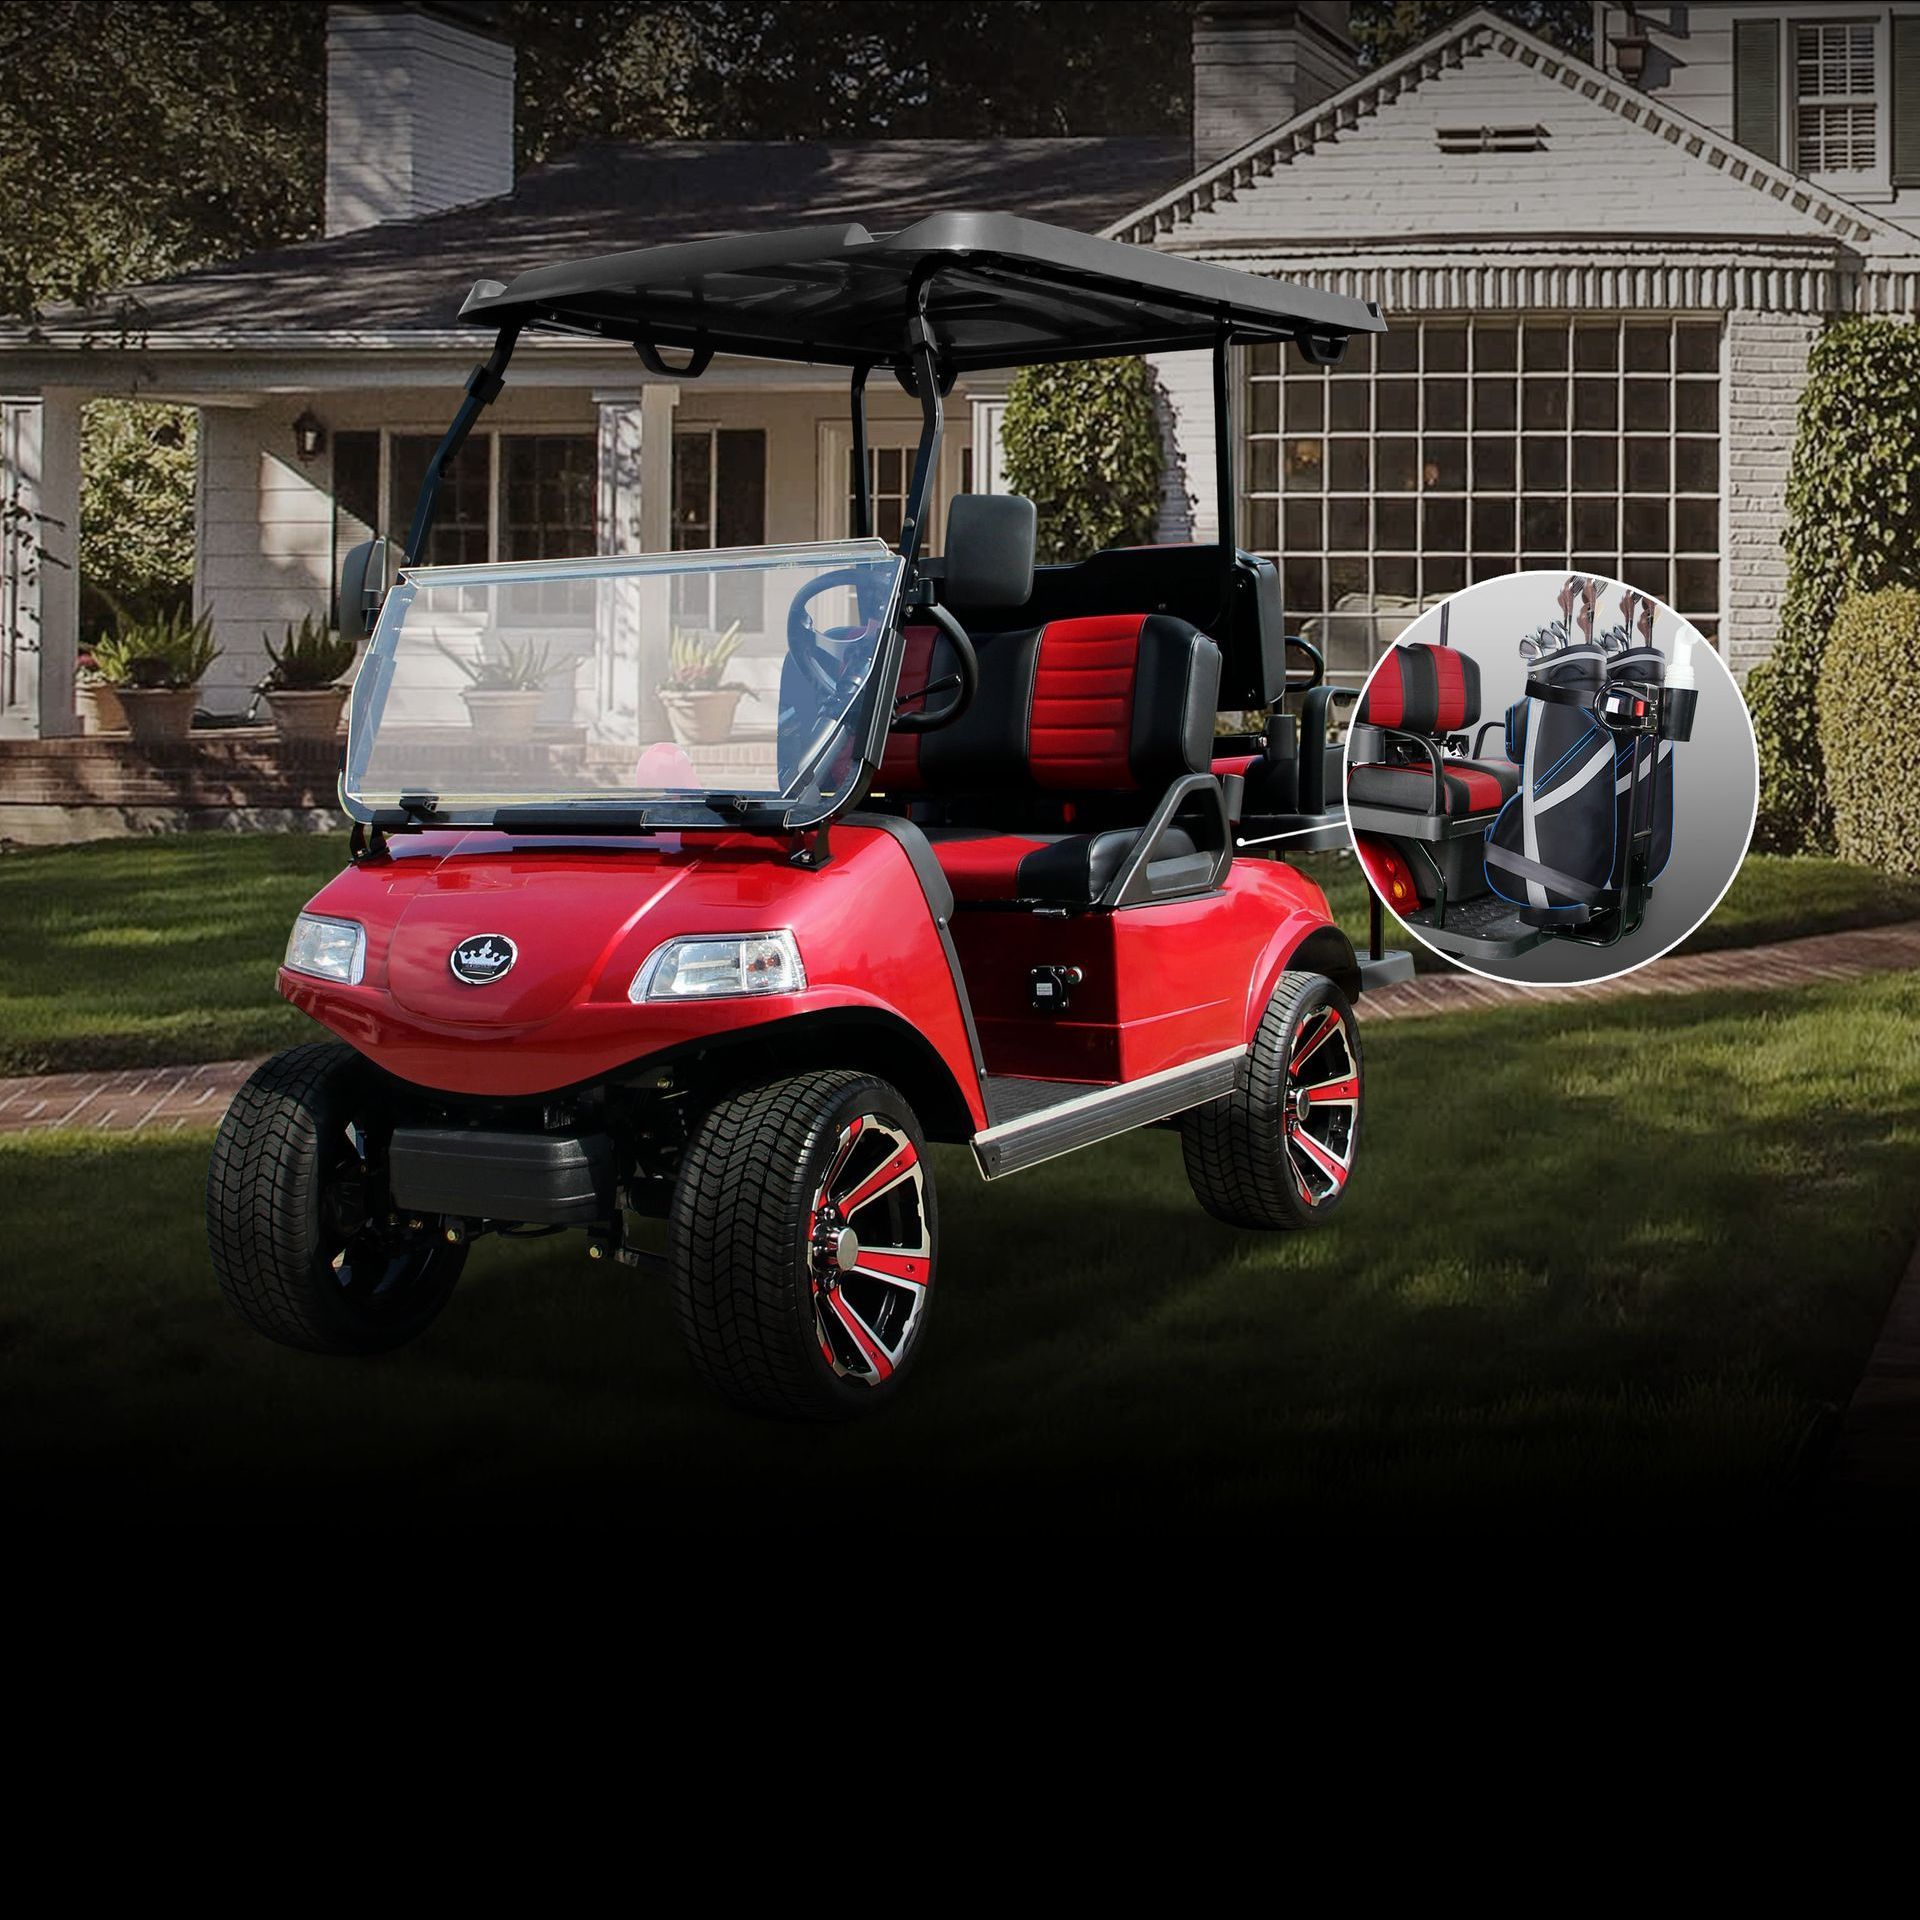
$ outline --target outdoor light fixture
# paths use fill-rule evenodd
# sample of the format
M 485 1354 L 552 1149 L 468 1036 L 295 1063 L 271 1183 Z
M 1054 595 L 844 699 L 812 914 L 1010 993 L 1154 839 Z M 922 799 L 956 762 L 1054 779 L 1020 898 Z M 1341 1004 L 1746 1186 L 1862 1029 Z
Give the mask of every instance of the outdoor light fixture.
M 294 421 L 293 430 L 298 456 L 303 463 L 310 462 L 324 452 L 327 442 L 326 426 L 307 408 Z
M 1637 86 L 1643 78 L 1650 40 L 1639 19 L 1634 5 L 1628 4 L 1625 10 L 1626 15 L 1624 31 L 1610 37 L 1616 68 L 1621 78 L 1629 84 Z

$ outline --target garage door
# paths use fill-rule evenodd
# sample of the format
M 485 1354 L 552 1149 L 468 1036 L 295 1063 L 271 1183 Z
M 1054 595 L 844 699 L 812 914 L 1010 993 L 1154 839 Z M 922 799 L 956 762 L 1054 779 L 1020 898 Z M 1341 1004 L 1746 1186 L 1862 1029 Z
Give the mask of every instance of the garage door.
M 1711 638 L 1721 618 L 1722 330 L 1717 316 L 1401 320 L 1379 338 L 1355 338 L 1341 367 L 1321 371 L 1276 346 L 1249 348 L 1244 543 L 1281 563 L 1290 630 L 1320 638 L 1343 674 L 1362 673 L 1401 624 L 1396 609 L 1520 567 L 1581 570 L 1619 577 L 1673 604 Z

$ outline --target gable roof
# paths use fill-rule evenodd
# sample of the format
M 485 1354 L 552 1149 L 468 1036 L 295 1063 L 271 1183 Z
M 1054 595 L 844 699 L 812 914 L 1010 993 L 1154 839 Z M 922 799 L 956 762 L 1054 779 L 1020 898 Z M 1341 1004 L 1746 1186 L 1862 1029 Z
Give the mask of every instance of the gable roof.
M 857 221 L 887 232 L 926 214 L 987 206 L 1091 232 L 1185 169 L 1184 138 L 1059 138 L 826 142 L 678 142 L 589 146 L 527 172 L 509 194 L 437 214 L 280 248 L 122 292 L 92 312 L 54 308 L 35 328 L 7 328 L 0 336 L 64 344 L 91 331 L 132 329 L 153 347 L 175 334 L 242 341 L 248 336 L 458 334 L 461 302 L 475 282 L 621 248 L 640 248 L 772 228 Z
M 1149 244 L 1165 241 L 1180 229 L 1372 118 L 1475 55 L 1495 52 L 1669 146 L 1682 163 L 1711 169 L 1798 215 L 1804 238 L 1910 254 L 1915 237 L 1879 216 L 1821 188 L 1584 61 L 1567 54 L 1482 6 L 1401 56 L 1136 208 L 1104 230 L 1107 237 Z

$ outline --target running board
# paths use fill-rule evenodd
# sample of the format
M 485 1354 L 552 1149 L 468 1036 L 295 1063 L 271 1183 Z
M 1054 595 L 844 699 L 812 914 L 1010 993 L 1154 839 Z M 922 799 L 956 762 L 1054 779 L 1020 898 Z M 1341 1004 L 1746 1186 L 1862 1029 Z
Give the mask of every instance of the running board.
M 1080 1095 L 977 1133 L 971 1142 L 983 1177 L 992 1180 L 1182 1112 L 1232 1092 L 1237 1067 L 1247 1050 L 1244 1044 L 1171 1069 Z

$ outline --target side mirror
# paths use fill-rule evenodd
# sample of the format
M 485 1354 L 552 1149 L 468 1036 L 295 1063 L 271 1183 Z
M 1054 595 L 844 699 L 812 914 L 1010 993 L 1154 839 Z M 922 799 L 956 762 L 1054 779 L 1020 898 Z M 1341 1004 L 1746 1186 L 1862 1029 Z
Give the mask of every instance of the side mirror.
M 347 554 L 342 569 L 339 604 L 339 624 L 341 633 L 358 637 L 372 632 L 376 626 L 387 588 L 388 541 L 376 539 L 353 546 Z

